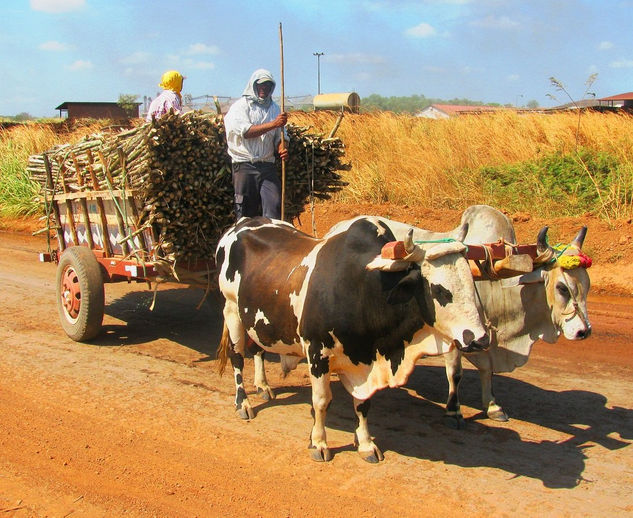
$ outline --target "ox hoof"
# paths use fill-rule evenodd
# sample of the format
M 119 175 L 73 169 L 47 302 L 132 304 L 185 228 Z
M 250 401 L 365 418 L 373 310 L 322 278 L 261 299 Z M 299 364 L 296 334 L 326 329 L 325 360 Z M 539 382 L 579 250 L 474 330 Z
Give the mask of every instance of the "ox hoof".
M 255 414 L 252 408 L 250 407 L 241 407 L 243 408 L 236 409 L 236 413 L 239 418 L 243 420 L 250 420 L 254 418 Z
M 384 456 L 378 448 L 374 446 L 373 451 L 358 451 L 359 454 L 363 460 L 369 463 L 376 464 L 383 460 L 384 460 Z
M 445 426 L 457 430 L 461 430 L 466 428 L 466 422 L 462 415 L 445 415 L 443 419 Z
M 269 401 L 276 398 L 275 397 L 273 390 L 269 387 L 265 388 L 259 387 L 257 387 L 257 395 L 264 401 Z
M 487 415 L 489 419 L 500 422 L 506 422 L 510 420 L 509 416 L 501 409 L 500 409 L 492 411 L 488 411 Z
M 312 459 L 317 462 L 327 462 L 332 460 L 332 454 L 328 448 L 320 449 L 313 446 L 310 449 L 310 455 Z

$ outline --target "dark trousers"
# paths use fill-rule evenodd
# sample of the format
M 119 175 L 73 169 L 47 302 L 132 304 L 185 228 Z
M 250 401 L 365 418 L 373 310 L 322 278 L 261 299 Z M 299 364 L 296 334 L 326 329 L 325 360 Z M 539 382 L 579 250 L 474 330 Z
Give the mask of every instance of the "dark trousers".
M 269 218 L 280 219 L 281 215 L 281 183 L 274 163 L 266 162 L 240 162 L 232 164 L 232 174 L 235 196 L 234 200 L 236 219 L 238 220 L 242 217 L 253 217 L 261 215 Z

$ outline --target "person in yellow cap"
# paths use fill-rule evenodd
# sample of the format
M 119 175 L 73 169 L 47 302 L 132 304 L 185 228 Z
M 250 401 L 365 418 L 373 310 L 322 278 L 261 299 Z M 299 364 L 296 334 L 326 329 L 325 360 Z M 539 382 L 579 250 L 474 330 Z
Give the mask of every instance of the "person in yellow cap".
M 182 113 L 182 99 L 181 94 L 184 77 L 178 71 L 170 70 L 163 74 L 159 85 L 164 91 L 156 97 L 151 103 L 146 116 L 146 120 L 158 119 L 172 110 L 177 114 Z

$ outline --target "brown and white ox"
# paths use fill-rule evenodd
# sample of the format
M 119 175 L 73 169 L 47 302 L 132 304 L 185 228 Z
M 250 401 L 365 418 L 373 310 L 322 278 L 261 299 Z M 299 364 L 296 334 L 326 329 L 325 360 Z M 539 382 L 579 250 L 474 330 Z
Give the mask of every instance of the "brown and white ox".
M 359 454 L 368 462 L 383 460 L 383 454 L 373 441 L 368 429 L 367 420 L 371 397 L 378 390 L 405 384 L 419 357 L 443 354 L 457 348 L 467 351 L 487 348 L 489 339 L 477 311 L 473 278 L 460 241 L 414 245 L 409 231 L 405 237 L 408 256 L 401 260 L 384 259 L 380 254 L 384 244 L 396 240 L 392 227 L 400 228 L 401 224 L 380 218 L 364 217 L 339 225 L 323 239 L 315 239 L 284 222 L 260 217 L 241 220 L 222 236 L 216 251 L 220 290 L 225 298 L 223 337 L 218 351 L 222 368 L 230 358 L 236 386 L 235 404 L 238 415 L 245 419 L 254 418 L 254 413 L 245 391 L 242 374 L 247 336 L 265 351 L 307 359 L 312 389 L 313 424 L 309 446 L 312 458 L 319 461 L 332 459 L 325 433 L 325 415 L 331 400 L 330 377 L 334 371 L 353 398 L 358 424 L 355 434 Z M 261 355 L 256 354 L 256 386 L 266 394 L 273 394 L 265 379 Z

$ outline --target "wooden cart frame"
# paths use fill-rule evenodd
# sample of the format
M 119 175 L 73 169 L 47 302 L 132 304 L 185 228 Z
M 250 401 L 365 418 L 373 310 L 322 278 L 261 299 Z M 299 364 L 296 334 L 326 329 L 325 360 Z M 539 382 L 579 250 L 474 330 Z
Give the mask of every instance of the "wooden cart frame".
M 89 163 L 87 167 L 96 190 L 85 189 L 79 192 L 70 192 L 63 175 L 59 175 L 64 193 L 55 195 L 54 182 L 48 157 L 43 154 L 48 187 L 45 191 L 44 202 L 48 217 L 48 251 L 40 254 L 40 261 L 57 263 L 56 292 L 58 310 L 62 327 L 69 337 L 76 341 L 89 341 L 100 333 L 105 309 L 105 283 L 122 282 L 176 282 L 209 290 L 217 284 L 215 278 L 215 265 L 213 261 L 201 261 L 179 265 L 174 261 L 160 255 L 159 236 L 151 224 L 139 225 L 142 208 L 137 191 L 132 189 L 112 190 L 99 190 L 97 179 Z M 52 232 L 56 240 L 56 247 L 52 240 Z

